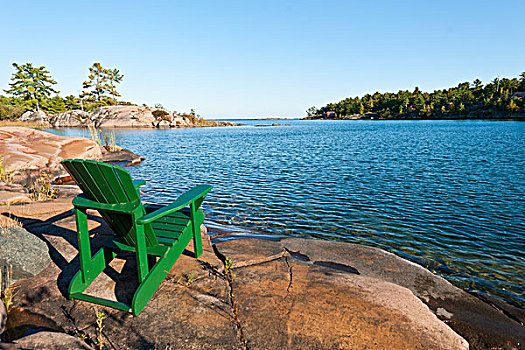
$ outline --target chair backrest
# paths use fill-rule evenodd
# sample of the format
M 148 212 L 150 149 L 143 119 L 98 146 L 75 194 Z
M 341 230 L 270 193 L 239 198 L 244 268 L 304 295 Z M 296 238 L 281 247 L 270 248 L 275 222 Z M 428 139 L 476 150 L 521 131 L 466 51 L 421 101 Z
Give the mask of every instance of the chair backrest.
M 63 165 L 78 185 L 88 199 L 105 204 L 124 204 L 132 202 L 137 202 L 140 207 L 139 216 L 145 215 L 145 211 L 140 200 L 140 196 L 138 191 L 134 185 L 130 174 L 125 170 L 117 166 L 105 163 L 90 160 L 74 159 L 62 160 Z M 133 230 L 135 224 L 131 215 L 127 214 L 98 210 L 102 216 L 117 235 L 124 243 L 133 246 L 137 243 Z M 152 246 L 158 244 L 150 224 L 145 229 L 147 246 Z

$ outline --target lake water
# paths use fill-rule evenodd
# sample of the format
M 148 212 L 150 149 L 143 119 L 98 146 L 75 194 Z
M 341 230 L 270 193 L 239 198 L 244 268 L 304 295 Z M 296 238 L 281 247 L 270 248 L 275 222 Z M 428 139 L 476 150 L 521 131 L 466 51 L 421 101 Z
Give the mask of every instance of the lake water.
M 115 130 L 117 144 L 147 158 L 140 166 L 127 168 L 134 178 L 148 179 L 143 195 L 145 200 L 167 202 L 195 184 L 206 183 L 214 186 L 204 205 L 208 225 L 217 225 L 232 231 L 249 231 L 245 235 L 267 233 L 360 243 L 382 248 L 425 266 L 463 289 L 496 295 L 522 307 L 525 303 L 525 123 L 488 121 L 296 121 L 241 121 L 252 126 L 235 127 L 155 130 Z M 78 129 L 49 130 L 64 135 L 88 134 Z M 291 126 L 255 127 L 254 124 L 270 124 L 276 122 Z

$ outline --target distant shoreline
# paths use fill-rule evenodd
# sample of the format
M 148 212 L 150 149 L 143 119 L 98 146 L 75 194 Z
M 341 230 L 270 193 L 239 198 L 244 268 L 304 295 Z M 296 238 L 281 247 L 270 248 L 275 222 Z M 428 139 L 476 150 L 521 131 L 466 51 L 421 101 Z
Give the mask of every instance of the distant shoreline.
M 525 121 L 525 115 L 515 115 L 517 116 L 494 117 L 495 116 L 490 117 L 474 116 L 471 117 L 467 116 L 459 116 L 444 118 L 420 118 L 398 117 L 387 118 L 375 117 L 346 117 L 342 118 L 326 117 L 305 117 L 300 120 L 346 120 L 344 121 L 353 120 L 369 120 L 386 121 L 390 120 L 397 121 L 401 120 L 412 121 L 421 121 L 444 120 L 454 120 L 458 121 L 471 120 L 498 121 Z

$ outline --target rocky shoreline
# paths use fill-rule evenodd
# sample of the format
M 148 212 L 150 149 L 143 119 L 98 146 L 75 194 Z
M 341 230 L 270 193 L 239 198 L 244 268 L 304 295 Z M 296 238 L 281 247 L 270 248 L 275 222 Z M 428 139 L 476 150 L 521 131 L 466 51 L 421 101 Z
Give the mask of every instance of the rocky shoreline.
M 134 106 L 104 106 L 88 112 L 80 110 L 72 110 L 51 115 L 48 115 L 42 111 L 30 112 L 26 112 L 21 116 L 20 121 L 34 123 L 36 126 L 57 128 L 62 127 L 89 127 L 93 126 L 97 128 L 183 128 L 217 126 L 235 126 L 240 124 L 231 122 L 221 121 L 209 121 L 190 116 L 181 115 L 154 108 Z M 157 111 L 161 111 L 162 116 L 155 116 Z
M 67 285 L 79 267 L 75 223 L 71 201 L 79 189 L 72 186 L 62 197 L 48 201 L 29 201 L 0 206 L 0 218 L 6 228 L 0 228 L 0 265 L 11 264 L 17 288 L 11 311 L 6 315 L 0 304 L 0 334 L 5 330 L 0 349 L 45 348 L 89 349 L 93 348 L 116 349 L 158 348 L 197 349 L 477 349 L 522 349 L 525 343 L 525 312 L 496 299 L 483 300 L 460 289 L 420 266 L 380 249 L 356 244 L 311 239 L 285 238 L 266 239 L 250 238 L 212 243 L 205 227 L 201 227 L 204 253 L 198 260 L 192 257 L 191 247 L 177 262 L 143 313 L 136 317 L 121 311 L 67 298 Z M 87 139 L 61 137 L 35 130 L 20 128 L 0 128 L 0 152 L 22 191 L 25 170 L 56 172 L 59 179 L 59 161 L 65 157 L 103 158 L 103 152 L 95 142 Z M 89 292 L 98 296 L 126 301 L 135 282 L 134 256 L 124 254 L 113 262 L 110 269 L 97 280 Z M 93 250 L 101 246 L 112 233 L 96 211 L 88 216 Z M 97 325 L 97 315 L 104 313 L 103 331 Z

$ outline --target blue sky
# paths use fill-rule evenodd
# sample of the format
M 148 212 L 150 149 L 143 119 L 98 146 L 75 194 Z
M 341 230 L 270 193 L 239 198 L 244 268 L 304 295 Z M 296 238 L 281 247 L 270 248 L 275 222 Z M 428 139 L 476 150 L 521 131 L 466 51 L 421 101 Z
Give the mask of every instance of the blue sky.
M 427 92 L 480 78 L 484 83 L 496 77 L 515 77 L 525 70 L 525 1 L 304 1 L 119 1 L 108 1 L 2 1 L 2 29 L 0 33 L 0 89 L 7 88 L 13 70 L 11 62 L 45 65 L 57 81 L 60 95 L 78 94 L 92 64 L 99 61 L 107 68 L 118 68 L 125 76 L 120 88 L 123 99 L 140 104 L 160 103 L 171 110 L 188 111 L 192 108 L 206 118 L 278 117 L 300 117 L 308 107 L 322 105 L 351 96 L 419 87 Z

